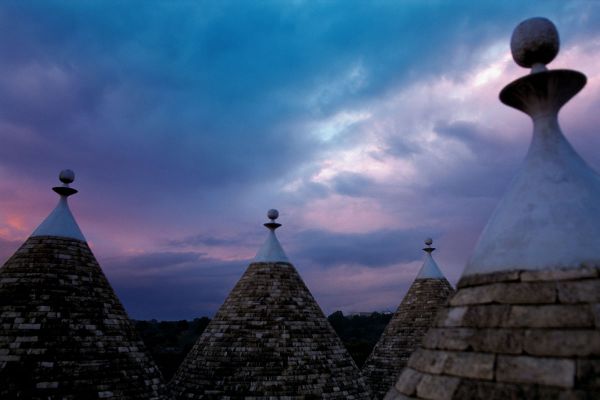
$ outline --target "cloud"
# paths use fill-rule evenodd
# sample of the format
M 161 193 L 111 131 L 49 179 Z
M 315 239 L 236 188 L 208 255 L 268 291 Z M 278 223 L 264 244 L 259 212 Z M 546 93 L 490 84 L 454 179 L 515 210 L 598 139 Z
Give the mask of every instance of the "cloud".
M 155 318 L 176 320 L 202 316 L 211 316 L 222 303 L 235 283 L 241 276 L 248 262 L 228 262 L 208 257 L 201 253 L 189 252 L 158 252 L 108 258 L 99 260 L 113 287 L 125 305 L 129 314 L 139 319 L 148 319 Z
M 214 246 L 226 246 L 235 244 L 236 239 L 232 238 L 222 238 L 209 235 L 204 233 L 189 236 L 181 239 L 167 240 L 167 246 L 180 247 L 195 246 L 199 245 Z
M 419 244 L 428 236 L 437 232 L 425 232 L 417 230 L 404 231 L 400 230 L 388 230 L 372 231 L 368 233 L 337 233 L 321 230 L 307 230 L 294 235 L 294 249 L 292 254 L 295 259 L 325 268 L 341 265 L 358 265 L 370 267 L 382 267 L 404 262 L 414 261 L 420 258 Z
M 367 195 L 370 191 L 369 189 L 373 186 L 373 181 L 364 175 L 350 172 L 343 172 L 336 175 L 332 182 L 335 191 L 342 195 L 353 197 L 359 197 Z
M 159 271 L 167 269 L 177 269 L 196 264 L 206 255 L 202 253 L 186 252 L 156 252 L 152 253 L 147 253 L 111 258 L 104 260 L 111 269 L 122 271 L 135 271 L 141 269 L 148 271 Z

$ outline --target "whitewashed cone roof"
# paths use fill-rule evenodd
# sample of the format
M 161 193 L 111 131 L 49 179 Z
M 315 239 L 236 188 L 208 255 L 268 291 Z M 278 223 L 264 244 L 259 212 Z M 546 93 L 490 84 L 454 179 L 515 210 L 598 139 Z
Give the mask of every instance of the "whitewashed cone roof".
M 558 34 L 550 21 L 539 17 L 517 27 L 512 39 L 513 56 L 518 63 L 533 68 L 532 73 L 510 84 L 501 92 L 500 97 L 503 102 L 528 114 L 533 120 L 533 137 L 524 162 L 487 224 L 464 271 L 464 275 L 485 273 L 515 269 L 541 270 L 547 268 L 577 268 L 586 263 L 595 264 L 600 263 L 600 177 L 577 153 L 563 134 L 558 123 L 558 110 L 585 85 L 586 79 L 582 73 L 569 70 L 548 71 L 543 64 L 552 60 L 558 51 Z
M 290 262 L 282 247 L 275 233 L 276 229 L 282 225 L 274 221 L 280 216 L 278 210 L 272 209 L 267 212 L 269 220 L 271 221 L 264 224 L 269 230 L 268 236 L 263 244 L 258 251 L 253 261 L 256 262 Z
M 55 208 L 37 228 L 32 234 L 33 237 L 40 236 L 51 236 L 77 239 L 85 242 L 86 240 L 79 227 L 68 205 L 68 197 L 78 192 L 68 185 L 74 181 L 75 176 L 72 170 L 62 170 L 58 178 L 63 182 L 63 186 L 55 187 L 52 189 L 61 196 L 58 203 Z

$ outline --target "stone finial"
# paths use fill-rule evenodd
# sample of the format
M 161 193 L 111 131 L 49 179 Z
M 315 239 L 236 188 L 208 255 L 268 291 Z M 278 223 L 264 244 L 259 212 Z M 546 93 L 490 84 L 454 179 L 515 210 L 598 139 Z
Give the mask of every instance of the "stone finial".
M 77 193 L 78 191 L 76 189 L 69 187 L 69 184 L 73 182 L 75 178 L 75 173 L 69 169 L 65 169 L 60 172 L 59 176 L 59 180 L 63 183 L 63 186 L 53 187 L 53 191 L 62 196 L 68 197 L 69 196 Z
M 511 39 L 511 50 L 514 61 L 519 65 L 523 67 L 532 69 L 532 73 L 546 70 L 545 65 L 551 62 L 559 52 L 559 35 L 555 26 L 550 20 L 540 17 L 526 19 L 518 25 L 513 32 Z
M 594 264 L 600 261 L 600 178 L 580 156 L 562 133 L 558 120 L 558 114 L 561 108 L 583 88 L 587 79 L 581 72 L 565 69 L 545 70 L 544 63 L 550 62 L 558 51 L 559 42 L 557 30 L 550 21 L 542 18 L 535 18 L 523 22 L 516 28 L 512 38 L 513 57 L 520 65 L 532 67 L 532 73 L 519 78 L 505 86 L 500 93 L 500 100 L 505 104 L 523 112 L 531 117 L 533 125 L 532 140 L 524 162 L 501 199 L 483 231 L 462 276 L 513 270 L 541 270 L 549 268 L 577 268 L 583 264 Z
M 60 172 L 59 176 L 59 180 L 63 183 L 67 185 L 73 182 L 75 178 L 75 174 L 72 170 L 68 169 L 65 169 Z
M 423 248 L 423 252 L 424 251 L 428 253 L 431 253 L 436 249 L 430 246 L 433 244 L 433 239 L 431 238 L 426 238 L 424 242 L 427 247 Z
M 279 217 L 279 213 L 277 209 L 269 209 L 267 213 L 267 217 L 272 221 L 274 221 Z
M 279 213 L 278 210 L 274 209 L 270 209 L 267 213 L 267 217 L 271 220 L 263 225 L 269 229 L 273 231 L 282 225 L 274 221 L 279 217 Z

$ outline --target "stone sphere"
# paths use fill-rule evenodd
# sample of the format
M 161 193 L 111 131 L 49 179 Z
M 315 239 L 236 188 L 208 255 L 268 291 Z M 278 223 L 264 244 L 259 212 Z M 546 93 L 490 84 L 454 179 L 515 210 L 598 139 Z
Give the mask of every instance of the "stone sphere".
M 426 238 L 425 240 L 425 244 L 429 246 L 433 243 L 433 240 L 430 238 Z
M 522 22 L 514 29 L 511 39 L 511 50 L 513 58 L 518 65 L 526 68 L 530 68 L 535 64 L 547 64 L 551 62 L 559 52 L 559 35 L 555 26 L 550 20 L 540 17 L 535 17 Z
M 73 171 L 69 169 L 65 169 L 60 172 L 59 177 L 60 181 L 66 184 L 69 184 L 73 182 L 75 178 L 75 175 Z
M 278 218 L 279 214 L 278 210 L 274 209 L 270 209 L 269 211 L 268 209 L 267 217 L 272 220 L 274 220 Z

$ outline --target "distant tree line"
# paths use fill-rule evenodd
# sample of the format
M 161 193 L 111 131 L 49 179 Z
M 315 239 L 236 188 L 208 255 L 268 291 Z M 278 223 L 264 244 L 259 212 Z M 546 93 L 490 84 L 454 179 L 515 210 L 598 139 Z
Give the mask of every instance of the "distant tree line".
M 337 311 L 328 316 L 328 320 L 340 338 L 359 368 L 361 368 L 374 347 L 391 318 L 393 314 L 386 314 L 374 312 L 369 315 L 360 315 L 344 316 L 341 311 Z
M 175 321 L 136 321 L 135 325 L 140 334 L 142 339 L 158 366 L 161 370 L 165 379 L 170 380 L 186 355 L 195 343 L 210 321 L 206 316 L 189 321 L 185 320 Z M 385 327 L 391 318 L 391 314 L 384 314 L 375 312 L 369 315 L 358 315 L 346 316 L 340 311 L 336 311 L 327 318 L 358 366 L 361 367 L 379 338 Z
M 135 324 L 143 341 L 157 364 L 166 380 L 170 380 L 188 352 L 193 346 L 210 321 L 206 316 L 189 321 L 185 320 L 175 321 L 159 321 L 155 320 L 145 321 L 136 321 Z

